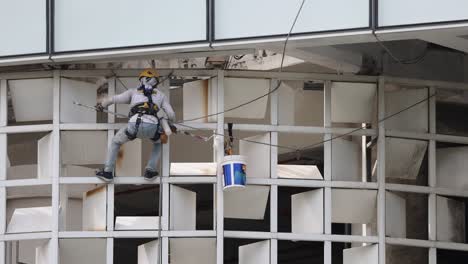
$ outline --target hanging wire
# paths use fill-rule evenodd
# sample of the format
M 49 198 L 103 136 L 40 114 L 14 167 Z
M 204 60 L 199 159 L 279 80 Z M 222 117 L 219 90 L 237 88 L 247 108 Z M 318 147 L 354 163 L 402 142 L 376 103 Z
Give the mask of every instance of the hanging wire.
M 311 148 L 320 146 L 327 142 L 331 142 L 332 141 L 355 133 L 361 130 L 368 129 L 370 125 L 365 125 L 367 126 L 357 128 L 350 131 L 346 133 L 309 145 L 299 148 L 292 146 L 280 145 L 276 144 L 272 144 L 256 141 L 239 138 L 232 137 L 237 140 L 242 141 L 274 147 L 286 149 L 298 152 L 298 156 L 303 151 Z M 420 104 L 426 102 L 438 94 L 434 93 L 428 97 L 421 100 L 392 114 L 381 119 L 377 121 L 377 125 L 378 124 L 398 115 L 419 105 Z M 202 129 L 198 128 L 185 124 L 178 123 L 177 125 L 199 131 L 205 131 Z M 213 131 L 213 135 L 224 136 L 224 134 L 220 134 Z
M 373 30 L 372 33 L 377 42 L 389 55 L 395 62 L 405 65 L 416 64 L 420 62 L 425 59 L 425 58 L 428 53 L 429 49 L 428 46 L 430 45 L 427 45 L 422 53 L 418 56 L 412 59 L 406 60 L 402 60 L 400 59 L 392 53 L 390 49 L 384 44 L 382 40 L 380 40 L 380 39 L 375 32 L 375 30 Z

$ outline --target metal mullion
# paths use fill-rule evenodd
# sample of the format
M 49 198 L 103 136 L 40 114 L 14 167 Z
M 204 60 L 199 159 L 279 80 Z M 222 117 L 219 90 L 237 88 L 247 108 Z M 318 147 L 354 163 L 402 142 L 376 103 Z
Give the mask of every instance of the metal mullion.
M 324 135 L 325 144 L 324 142 L 324 180 L 331 182 L 332 178 L 332 141 L 331 143 L 332 134 L 328 133 Z M 332 201 L 331 194 L 332 190 L 331 187 L 324 187 L 324 219 L 323 217 L 324 224 L 324 234 L 332 234 L 331 225 L 331 221 Z M 332 81 L 326 81 L 324 88 L 324 128 L 331 128 L 332 124 L 331 119 L 331 91 Z M 331 241 L 324 241 L 324 264 L 332 264 L 332 248 Z
M 5 79 L 0 79 L 0 127 L 3 126 L 7 126 L 8 114 L 8 107 L 7 88 L 7 80 Z
M 50 244 L 50 263 L 55 264 L 59 263 L 59 242 L 58 238 L 59 230 L 59 216 L 60 194 L 60 185 L 59 181 L 61 164 L 60 163 L 60 98 L 61 82 L 60 71 L 53 71 L 53 120 L 52 143 L 52 194 L 51 198 L 52 206 L 52 231 Z
M 428 183 L 431 190 L 428 199 L 428 239 L 433 241 L 437 240 L 437 196 L 435 192 L 435 187 L 437 187 L 436 170 L 436 142 L 433 138 L 429 141 L 428 152 Z M 431 97 L 429 101 L 429 133 L 433 134 L 437 134 L 436 127 L 436 97 Z M 429 252 L 428 256 L 429 260 L 429 264 L 437 264 L 437 248 L 429 248 Z M 433 95 L 436 91 L 436 87 L 429 87 L 429 96 Z
M 386 191 L 385 188 L 385 121 L 379 122 L 378 127 L 377 155 L 378 164 L 377 173 L 378 182 L 377 213 L 377 226 L 379 242 L 378 244 L 379 254 L 379 264 L 385 264 L 386 258 L 386 239 L 385 234 L 386 230 L 385 221 L 385 207 L 386 209 L 385 200 Z M 385 118 L 385 79 L 380 76 L 378 84 L 378 120 L 381 120 Z
M 278 233 L 278 186 L 270 184 L 270 233 Z M 270 115 L 271 125 L 276 126 L 278 125 L 278 109 L 279 105 L 278 90 L 270 94 Z M 277 178 L 278 148 L 270 146 L 270 178 L 275 179 Z M 270 239 L 270 264 L 277 264 L 278 260 L 277 254 L 278 248 L 278 239 Z M 278 144 L 278 132 L 270 132 L 270 142 L 273 146 Z M 270 91 L 276 88 L 279 84 L 279 80 L 270 80 Z
M 218 165 L 217 175 L 216 194 L 216 214 L 217 212 L 216 221 L 216 264 L 224 264 L 224 205 L 222 171 Z M 217 112 L 219 112 L 222 114 L 217 115 L 217 131 L 218 136 L 215 137 L 216 141 L 216 161 L 219 165 L 224 157 L 224 137 L 220 135 L 224 135 L 224 114 L 220 112 L 225 111 L 224 110 L 224 71 L 218 71 L 217 76 L 216 95 L 217 93 Z

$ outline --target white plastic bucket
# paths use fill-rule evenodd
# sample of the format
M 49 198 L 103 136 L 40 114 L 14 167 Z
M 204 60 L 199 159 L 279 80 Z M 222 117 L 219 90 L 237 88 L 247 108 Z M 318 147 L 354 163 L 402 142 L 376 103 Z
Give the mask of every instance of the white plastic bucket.
M 247 164 L 245 156 L 237 155 L 230 155 L 224 157 L 223 161 L 221 164 L 223 171 L 223 189 L 225 190 L 233 188 L 241 188 L 245 187 L 246 182 L 247 168 Z

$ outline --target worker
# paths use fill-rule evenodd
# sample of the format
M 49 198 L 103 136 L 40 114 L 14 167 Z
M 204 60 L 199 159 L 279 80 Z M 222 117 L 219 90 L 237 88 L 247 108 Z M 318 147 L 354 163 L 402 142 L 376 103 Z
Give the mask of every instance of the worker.
M 118 153 L 121 145 L 136 138 L 149 139 L 153 140 L 153 149 L 149 160 L 145 168 L 144 179 L 151 180 L 159 175 L 157 168 L 161 154 L 161 142 L 167 142 L 167 134 L 162 126 L 168 122 L 173 122 L 175 118 L 175 113 L 167 98 L 157 87 L 159 83 L 159 75 L 157 71 L 152 69 L 146 69 L 139 74 L 140 87 L 131 89 L 120 94 L 102 99 L 97 103 L 96 108 L 98 111 L 102 111 L 111 104 L 130 104 L 129 121 L 127 126 L 120 129 L 113 138 L 108 150 L 107 156 L 104 168 L 96 172 L 96 176 L 107 182 L 113 181 L 113 173 Z M 171 129 L 176 129 L 172 125 Z

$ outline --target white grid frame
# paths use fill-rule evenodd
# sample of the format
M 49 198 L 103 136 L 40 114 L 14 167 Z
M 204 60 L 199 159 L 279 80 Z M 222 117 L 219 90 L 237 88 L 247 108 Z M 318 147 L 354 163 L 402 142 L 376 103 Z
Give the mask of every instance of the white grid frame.
M 169 237 L 214 237 L 217 242 L 217 264 L 223 264 L 223 248 L 224 238 L 270 239 L 271 245 L 271 264 L 277 264 L 277 254 L 278 240 L 324 241 L 324 264 L 331 264 L 331 243 L 337 242 L 379 243 L 379 264 L 385 264 L 385 244 L 429 248 L 429 263 L 436 264 L 437 249 L 444 249 L 468 251 L 468 244 L 436 241 L 436 195 L 444 195 L 468 197 L 468 190 L 455 190 L 437 187 L 435 175 L 436 168 L 435 145 L 437 141 L 468 144 L 468 137 L 437 134 L 435 126 L 435 112 L 436 100 L 433 96 L 429 102 L 429 133 L 420 133 L 385 130 L 385 122 L 380 122 L 378 128 L 355 131 L 353 135 L 379 136 L 378 143 L 378 182 L 343 182 L 331 180 L 331 142 L 324 143 L 324 181 L 279 179 L 276 174 L 277 148 L 271 147 L 271 179 L 247 179 L 250 185 L 270 185 L 270 232 L 224 231 L 222 176 L 219 169 L 217 177 L 169 177 L 169 144 L 163 147 L 162 167 L 163 187 L 162 249 L 163 263 L 167 264 L 169 260 Z M 108 76 L 109 94 L 115 94 L 116 76 L 109 70 L 81 70 L 71 71 L 21 72 L 0 74 L 0 264 L 5 264 L 5 241 L 40 239 L 51 239 L 51 264 L 58 264 L 58 241 L 62 238 L 107 238 L 107 264 L 113 263 L 113 244 L 115 238 L 148 237 L 157 238 L 158 231 L 113 231 L 113 204 L 115 184 L 148 184 L 143 179 L 131 177 L 118 177 L 113 183 L 108 185 L 107 231 L 97 232 L 73 232 L 59 231 L 59 196 L 61 184 L 90 184 L 101 183 L 98 179 L 74 177 L 60 179 L 60 130 L 107 130 L 109 143 L 115 131 L 126 124 L 115 124 L 113 116 L 109 115 L 109 124 L 60 124 L 60 77 L 98 77 Z M 431 95 L 437 89 L 446 88 L 468 90 L 468 84 L 447 82 L 397 78 L 393 77 L 354 76 L 323 74 L 262 72 L 248 71 L 176 70 L 174 74 L 186 76 L 207 76 L 218 77 L 217 106 L 219 111 L 224 110 L 224 92 L 223 81 L 224 77 L 266 78 L 271 80 L 271 89 L 275 88 L 279 80 L 325 80 L 324 97 L 324 127 L 300 126 L 286 126 L 278 124 L 278 92 L 271 93 L 271 125 L 238 124 L 235 128 L 240 130 L 270 133 L 272 145 L 278 143 L 278 133 L 288 132 L 324 135 L 324 139 L 329 139 L 334 134 L 345 134 L 353 128 L 331 128 L 331 81 L 367 82 L 378 84 L 378 119 L 385 118 L 385 98 L 384 87 L 387 82 L 428 87 Z M 53 172 L 50 180 L 6 180 L 6 136 L 12 133 L 39 132 L 51 131 L 54 143 Z M 331 188 L 371 189 L 378 191 L 378 236 L 331 235 Z M 6 187 L 34 185 L 51 185 L 53 216 L 52 231 L 26 234 L 6 234 Z M 7 79 L 44 78 L 53 77 L 53 124 L 43 125 L 7 126 Z M 324 188 L 324 220 L 325 225 L 324 234 L 298 234 L 278 232 L 278 186 L 287 186 Z M 198 231 L 185 231 L 169 230 L 169 184 L 213 184 L 216 196 L 214 230 Z M 429 144 L 429 186 L 417 186 L 385 183 L 385 136 L 427 140 Z M 429 203 L 428 240 L 421 240 L 401 238 L 390 238 L 385 236 L 385 191 L 396 191 L 427 194 Z M 221 134 L 225 134 L 224 114 L 219 114 L 216 124 L 190 124 L 204 130 L 214 130 Z M 216 136 L 214 145 L 216 161 L 223 158 L 223 136 Z M 135 77 L 140 70 L 134 70 L 115 70 L 117 77 Z M 162 75 L 167 74 L 171 70 L 161 70 Z M 112 105 L 110 110 L 116 110 Z

